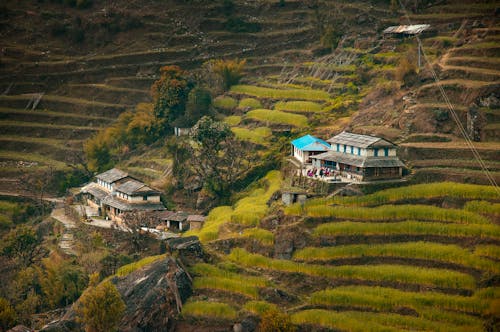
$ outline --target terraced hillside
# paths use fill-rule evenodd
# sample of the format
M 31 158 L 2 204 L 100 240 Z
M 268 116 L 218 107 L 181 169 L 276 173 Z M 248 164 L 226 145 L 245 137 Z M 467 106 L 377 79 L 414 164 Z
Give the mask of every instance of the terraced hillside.
M 302 330 L 382 331 L 393 330 L 458 331 L 480 331 L 489 324 L 495 303 L 499 299 L 497 279 L 500 268 L 497 258 L 500 242 L 500 201 L 494 188 L 486 186 L 444 183 L 417 185 L 379 191 L 371 195 L 310 200 L 304 206 L 294 205 L 283 209 L 276 201 L 269 207 L 264 203 L 282 182 L 279 173 L 269 173 L 261 185 L 231 207 L 220 207 L 211 211 L 204 229 L 195 232 L 216 257 L 216 265 L 198 264 L 193 267 L 195 293 L 183 309 L 183 316 L 189 321 L 194 318 L 197 325 L 210 326 L 217 320 L 219 329 L 247 316 L 259 316 L 271 308 L 282 308 Z

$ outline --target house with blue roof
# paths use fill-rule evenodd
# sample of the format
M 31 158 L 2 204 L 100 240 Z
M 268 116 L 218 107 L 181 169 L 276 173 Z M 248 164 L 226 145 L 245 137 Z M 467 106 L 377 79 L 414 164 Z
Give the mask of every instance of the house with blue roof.
M 308 134 L 296 139 L 291 142 L 292 150 L 292 156 L 296 159 L 303 164 L 311 163 L 311 158 L 309 157 L 329 151 L 331 147 L 329 143 L 323 140 Z

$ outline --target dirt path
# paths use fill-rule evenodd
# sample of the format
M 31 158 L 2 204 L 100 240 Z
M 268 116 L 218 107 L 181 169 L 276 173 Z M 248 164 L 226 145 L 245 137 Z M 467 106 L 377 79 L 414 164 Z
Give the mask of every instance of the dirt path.
M 63 224 L 64 228 L 62 237 L 59 242 L 59 246 L 63 252 L 69 255 L 76 256 L 77 254 L 75 250 L 75 244 L 73 231 L 76 226 L 75 222 L 65 214 L 65 208 L 56 208 L 52 210 L 51 217 L 57 220 Z

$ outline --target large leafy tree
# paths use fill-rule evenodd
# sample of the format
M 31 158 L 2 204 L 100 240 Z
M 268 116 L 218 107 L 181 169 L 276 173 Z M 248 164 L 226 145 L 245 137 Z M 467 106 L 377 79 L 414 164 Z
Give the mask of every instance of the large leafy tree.
M 223 201 L 229 198 L 232 192 L 233 186 L 252 166 L 252 160 L 246 152 L 248 149 L 243 142 L 237 140 L 228 125 L 222 122 L 216 121 L 206 116 L 201 118 L 193 128 L 192 133 L 193 144 L 190 145 L 191 151 L 191 156 L 190 163 L 194 170 L 203 182 L 205 188 L 213 194 L 219 199 Z
M 20 226 L 8 233 L 4 238 L 3 254 L 7 256 L 15 259 L 24 267 L 28 267 L 43 257 L 46 252 L 41 245 L 41 240 L 32 228 L 25 226 Z
M 160 69 L 160 78 L 153 85 L 151 90 L 154 104 L 154 113 L 157 119 L 163 121 L 164 129 L 167 130 L 171 127 L 174 121 L 184 115 L 187 100 L 189 92 L 193 88 L 193 83 L 189 80 L 187 72 L 177 66 L 173 65 L 171 66 L 165 66 Z
M 116 331 L 116 330 L 126 308 L 125 304 L 116 288 L 111 282 L 107 281 L 100 284 L 94 287 L 89 287 L 80 298 L 78 305 L 76 307 L 76 311 L 80 319 L 85 324 L 85 331 L 89 332 L 112 331 Z

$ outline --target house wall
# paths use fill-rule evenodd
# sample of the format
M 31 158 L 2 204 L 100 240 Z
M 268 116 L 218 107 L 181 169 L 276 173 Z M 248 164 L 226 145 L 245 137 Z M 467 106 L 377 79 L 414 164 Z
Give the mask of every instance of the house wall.
M 160 202 L 160 196 L 158 195 L 151 195 L 147 196 L 147 200 L 144 200 L 142 195 L 140 196 L 128 196 L 128 201 L 134 203 L 139 203 L 147 201 L 150 202 Z
M 376 156 L 375 148 L 360 148 L 349 145 L 341 144 L 332 144 L 331 150 L 338 152 L 362 156 Z M 387 156 L 384 148 L 378 148 L 378 157 L 389 156 L 396 156 L 396 148 L 387 148 Z

